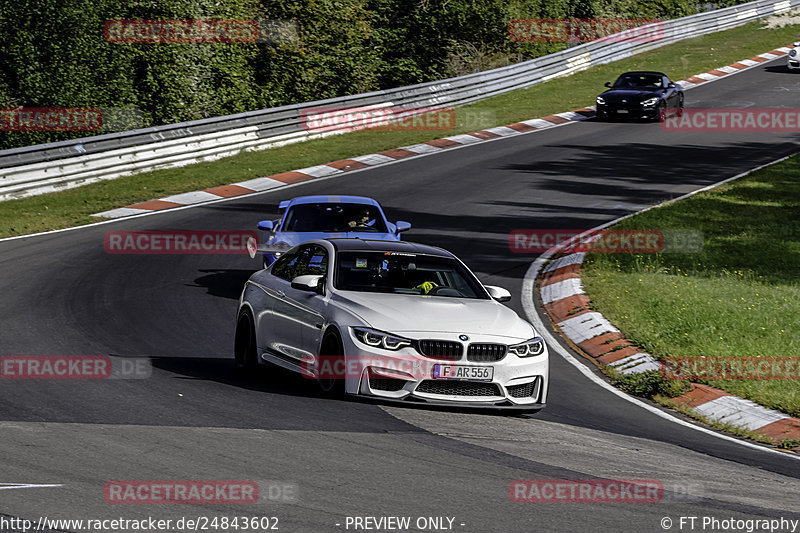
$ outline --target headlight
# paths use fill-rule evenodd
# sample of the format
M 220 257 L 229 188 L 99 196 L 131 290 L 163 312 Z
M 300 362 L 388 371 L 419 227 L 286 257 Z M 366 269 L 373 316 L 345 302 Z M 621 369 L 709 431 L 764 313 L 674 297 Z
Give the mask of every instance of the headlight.
M 642 105 L 646 107 L 655 105 L 659 100 L 659 98 L 657 97 L 653 97 L 648 99 L 647 99 L 642 102 Z
M 529 357 L 541 355 L 545 350 L 545 343 L 541 337 L 536 337 L 523 343 L 515 345 L 509 347 L 509 351 L 520 357 Z
M 411 340 L 400 337 L 384 332 L 368 328 L 354 327 L 352 330 L 356 338 L 362 343 L 368 346 L 375 347 L 395 351 L 407 346 L 411 346 Z
M 600 96 L 599 95 L 596 99 L 596 103 L 602 105 L 606 103 L 604 99 Z
M 796 49 L 792 49 L 789 53 L 790 58 L 791 57 L 795 57 L 797 55 L 797 51 Z

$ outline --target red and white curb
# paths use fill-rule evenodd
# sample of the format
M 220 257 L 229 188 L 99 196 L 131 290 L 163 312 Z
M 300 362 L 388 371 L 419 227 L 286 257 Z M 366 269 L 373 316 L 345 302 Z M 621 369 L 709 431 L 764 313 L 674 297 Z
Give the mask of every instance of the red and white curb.
M 540 293 L 545 310 L 564 336 L 577 346 L 596 363 L 613 367 L 623 374 L 631 374 L 660 369 L 659 363 L 650 355 L 638 349 L 625 339 L 624 335 L 599 313 L 590 309 L 590 298 L 585 294 L 580 277 L 580 268 L 585 257 L 585 253 L 572 253 L 555 259 L 544 269 L 540 278 Z M 800 440 L 800 419 L 763 407 L 752 402 L 706 385 L 693 384 L 690 391 L 671 400 L 679 404 L 684 405 L 710 420 L 744 428 L 767 436 L 778 442 L 785 439 Z
M 417 144 L 318 165 L 203 190 L 169 196 L 92 215 L 107 218 L 116 218 L 204 203 L 237 196 L 242 196 L 318 178 L 328 177 L 350 171 L 392 163 L 399 160 L 443 151 L 453 148 L 529 133 L 593 118 L 595 114 L 594 106 L 572 111 L 560 113 L 469 133 L 455 135 Z M 792 48 L 782 47 L 766 53 L 678 81 L 683 89 L 689 89 L 787 54 Z

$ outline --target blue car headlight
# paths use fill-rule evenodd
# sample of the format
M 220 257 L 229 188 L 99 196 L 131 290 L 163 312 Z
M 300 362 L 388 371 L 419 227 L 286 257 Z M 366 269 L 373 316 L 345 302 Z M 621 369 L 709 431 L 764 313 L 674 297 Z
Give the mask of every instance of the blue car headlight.
M 358 341 L 368 346 L 378 348 L 395 351 L 411 345 L 411 340 L 381 331 L 363 327 L 353 327 L 352 330 L 354 335 Z
M 509 351 L 520 357 L 531 357 L 540 355 L 544 353 L 546 348 L 544 341 L 541 337 L 535 337 L 523 343 L 515 345 L 509 347 Z
M 659 101 L 659 97 L 652 97 L 643 101 L 642 104 L 645 107 L 653 106 L 654 105 Z

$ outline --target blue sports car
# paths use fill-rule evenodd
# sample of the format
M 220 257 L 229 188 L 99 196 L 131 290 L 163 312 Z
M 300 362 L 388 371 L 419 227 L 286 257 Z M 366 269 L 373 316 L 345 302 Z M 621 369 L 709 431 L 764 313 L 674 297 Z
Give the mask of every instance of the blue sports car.
M 405 221 L 389 222 L 386 218 L 382 208 L 376 200 L 370 198 L 357 196 L 304 196 L 280 202 L 279 207 L 282 212 L 282 217 L 274 221 L 268 220 L 258 222 L 258 228 L 267 232 L 267 237 L 262 248 L 265 268 L 273 263 L 282 253 L 298 244 L 315 239 L 324 239 L 333 237 L 356 238 L 390 241 L 401 241 L 401 232 L 411 229 L 411 224 Z

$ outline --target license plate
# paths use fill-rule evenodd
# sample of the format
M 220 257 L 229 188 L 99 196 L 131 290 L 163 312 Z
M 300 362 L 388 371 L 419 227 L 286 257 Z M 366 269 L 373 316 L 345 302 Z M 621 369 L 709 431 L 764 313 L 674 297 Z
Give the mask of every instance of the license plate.
M 435 364 L 433 370 L 433 379 L 457 380 L 480 381 L 491 381 L 493 378 L 493 367 L 489 366 L 472 366 Z
M 616 111 L 618 112 L 616 113 L 621 114 L 625 114 L 629 113 L 629 111 L 624 109 L 620 109 Z

